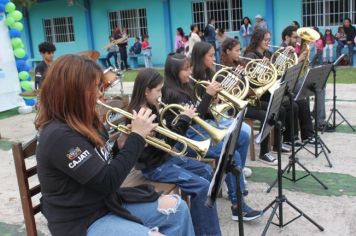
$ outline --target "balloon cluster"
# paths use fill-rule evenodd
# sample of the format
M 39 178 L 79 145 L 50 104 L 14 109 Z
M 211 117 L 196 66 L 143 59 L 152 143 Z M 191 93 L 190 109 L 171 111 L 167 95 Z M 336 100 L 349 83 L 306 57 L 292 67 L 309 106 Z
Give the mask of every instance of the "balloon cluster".
M 23 15 L 20 11 L 16 10 L 16 5 L 8 0 L 0 0 L 0 15 L 6 14 L 5 20 L 5 24 L 9 27 L 9 35 L 11 39 L 11 43 L 15 57 L 16 61 L 16 65 L 19 73 L 18 74 L 22 91 L 31 91 L 32 89 L 31 76 L 29 72 L 31 67 L 26 64 L 28 57 L 24 48 L 24 44 L 21 38 L 21 32 L 23 29 L 23 25 L 20 21 L 23 19 Z M 35 105 L 35 101 L 33 97 L 24 97 L 26 105 L 31 106 Z

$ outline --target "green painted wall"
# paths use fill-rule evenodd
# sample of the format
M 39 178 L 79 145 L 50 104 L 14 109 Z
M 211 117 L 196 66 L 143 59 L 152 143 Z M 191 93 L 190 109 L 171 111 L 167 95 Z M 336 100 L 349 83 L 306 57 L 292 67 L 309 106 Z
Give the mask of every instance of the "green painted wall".
M 60 1 L 55 1 L 42 2 L 34 5 L 29 9 L 30 24 L 32 35 L 34 54 L 34 58 L 41 58 L 41 57 L 38 51 L 38 45 L 45 40 L 42 21 L 43 19 L 48 18 L 71 16 L 73 17 L 73 22 L 75 37 L 75 41 L 67 43 L 56 43 L 57 50 L 54 57 L 69 53 L 73 53 L 88 49 L 87 35 L 84 10 L 80 7 L 76 5 L 68 8 L 66 1 Z M 83 4 L 81 0 L 77 1 L 82 5 Z
M 289 1 L 281 0 L 274 0 L 274 33 L 273 37 L 275 45 L 279 45 L 282 41 L 281 35 L 284 28 L 291 24 L 294 20 L 298 21 L 301 26 L 302 24 L 302 1 L 300 0 L 293 0 Z

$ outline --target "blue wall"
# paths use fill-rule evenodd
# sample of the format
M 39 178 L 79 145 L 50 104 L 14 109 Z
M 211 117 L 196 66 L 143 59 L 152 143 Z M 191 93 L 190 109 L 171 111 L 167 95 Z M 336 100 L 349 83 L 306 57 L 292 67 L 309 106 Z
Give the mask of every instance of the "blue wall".
M 72 16 L 74 25 L 75 41 L 67 43 L 56 43 L 57 52 L 55 53 L 55 57 L 65 54 L 70 53 L 74 53 L 85 50 L 88 50 L 89 47 L 87 39 L 87 33 L 85 19 L 85 15 L 84 10 L 80 7 L 76 5 L 69 7 L 67 5 L 67 1 L 60 1 L 52 1 L 42 2 L 38 4 L 34 4 L 29 10 L 30 24 L 32 35 L 33 44 L 34 52 L 34 58 L 41 58 L 40 54 L 38 51 L 38 45 L 45 40 L 43 29 L 42 19 L 47 18 L 61 17 L 68 16 Z M 83 6 L 83 0 L 77 1 Z

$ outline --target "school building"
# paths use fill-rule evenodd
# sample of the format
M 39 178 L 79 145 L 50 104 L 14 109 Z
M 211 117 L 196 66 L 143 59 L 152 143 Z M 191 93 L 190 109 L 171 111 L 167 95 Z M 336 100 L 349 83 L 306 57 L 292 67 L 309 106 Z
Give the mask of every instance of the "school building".
M 325 27 L 332 27 L 334 35 L 344 18 L 349 17 L 354 24 L 356 20 L 356 4 L 354 0 L 226 0 L 84 0 L 39 0 L 31 8 L 25 9 L 24 20 L 25 30 L 24 39 L 30 58 L 37 59 L 41 58 L 37 48 L 38 44 L 44 41 L 50 41 L 56 44 L 57 49 L 55 56 L 87 50 L 96 50 L 100 52 L 101 57 L 105 57 L 106 51 L 104 47 L 108 42 L 108 37 L 116 26 L 120 28 L 127 27 L 130 38 L 128 46 L 132 45 L 136 36 L 149 35 L 149 42 L 152 47 L 153 65 L 163 65 L 167 54 L 174 50 L 176 27 L 182 27 L 185 33 L 189 35 L 191 23 L 197 23 L 202 30 L 210 17 L 216 18 L 216 28 L 224 28 L 229 35 L 238 36 L 243 17 L 248 16 L 254 24 L 256 14 L 262 15 L 267 23 L 269 31 L 272 33 L 273 45 L 279 45 L 281 41 L 281 31 L 295 20 L 303 26 L 318 26 L 323 34 Z

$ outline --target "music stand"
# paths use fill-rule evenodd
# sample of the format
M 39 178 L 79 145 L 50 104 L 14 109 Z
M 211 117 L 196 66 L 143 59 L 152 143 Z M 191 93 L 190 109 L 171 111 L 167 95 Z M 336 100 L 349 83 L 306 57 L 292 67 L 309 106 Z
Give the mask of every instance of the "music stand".
M 316 157 L 318 157 L 323 152 L 328 162 L 330 169 L 332 165 L 326 152 L 331 153 L 330 149 L 326 145 L 325 143 L 318 134 L 317 124 L 318 116 L 318 93 L 324 89 L 325 89 L 325 85 L 332 68 L 332 64 L 327 65 L 319 66 L 310 69 L 307 75 L 304 79 L 302 86 L 297 95 L 295 100 L 303 99 L 314 95 L 315 99 L 315 113 L 316 115 L 314 124 L 315 152 L 310 151 L 306 146 L 309 142 L 305 142 L 296 152 L 297 153 L 303 148 Z M 318 145 L 320 145 L 322 151 L 318 152 Z
M 287 179 L 295 183 L 296 182 L 310 175 L 326 189 L 328 188 L 312 173 L 303 165 L 299 161 L 299 160 L 296 156 L 295 148 L 294 131 L 294 111 L 293 107 L 294 97 L 294 89 L 300 74 L 303 64 L 304 63 L 299 63 L 299 64 L 288 69 L 285 73 L 283 78 L 286 83 L 286 93 L 289 98 L 290 104 L 290 109 L 291 113 L 290 116 L 291 122 L 290 120 L 291 126 L 291 135 L 292 141 L 291 139 L 292 152 L 289 158 L 289 162 L 282 171 L 282 177 Z M 307 172 L 307 174 L 297 179 L 296 176 L 296 171 L 295 164 L 297 164 Z M 270 186 L 267 190 L 267 193 L 269 193 L 273 187 L 274 187 L 278 180 L 277 177 L 274 182 Z M 292 177 L 283 176 L 285 172 L 289 173 L 292 169 Z
M 353 131 L 354 132 L 356 131 L 352 126 L 347 120 L 336 107 L 336 97 L 337 99 L 336 92 L 336 67 L 344 56 L 346 55 L 344 54 L 343 54 L 332 64 L 332 68 L 331 70 L 333 73 L 333 107 L 330 111 L 330 114 L 326 122 L 327 125 L 326 125 L 322 131 L 322 133 L 326 131 L 327 132 L 332 132 L 336 131 L 336 128 L 344 122 L 348 123 L 347 124 Z M 342 121 L 338 124 L 336 126 L 336 113 L 340 115 L 342 119 Z M 332 122 L 331 127 L 333 128 L 327 130 L 329 122 L 331 118 L 332 116 Z
M 235 162 L 233 157 L 236 150 L 236 146 L 239 136 L 242 124 L 246 111 L 246 107 L 240 111 L 228 129 L 226 136 L 225 136 L 222 150 L 217 167 L 209 187 L 208 196 L 206 203 L 207 207 L 212 207 L 214 204 L 221 188 L 222 183 L 225 179 L 226 173 L 231 172 L 236 178 L 237 187 L 236 191 L 237 195 L 238 219 L 239 223 L 239 235 L 242 236 L 244 235 L 243 223 L 242 206 L 242 196 L 240 182 L 240 176 L 242 172 L 241 168 L 237 166 Z
M 276 133 L 278 142 L 277 141 L 278 157 L 278 168 L 277 172 L 278 180 L 278 196 L 262 211 L 265 212 L 270 208 L 273 208 L 272 212 L 262 233 L 263 236 L 266 235 L 268 229 L 271 224 L 277 225 L 281 228 L 287 225 L 299 217 L 303 216 L 317 227 L 323 232 L 324 228 L 315 222 L 308 216 L 293 204 L 287 200 L 286 196 L 282 192 L 282 181 L 281 158 L 281 127 L 282 125 L 280 121 L 278 121 L 278 113 L 283 97 L 286 85 L 282 84 L 280 88 L 276 90 L 270 99 L 269 107 L 263 127 L 260 133 L 262 133 L 260 141 L 267 136 L 263 134 L 265 132 L 264 129 L 271 130 L 274 125 L 277 131 Z M 296 210 L 300 215 L 291 220 L 286 223 L 283 223 L 283 205 L 284 201 L 286 203 Z M 277 223 L 272 222 L 273 218 L 276 215 L 280 223 Z M 276 214 L 277 209 L 279 209 L 279 215 Z

